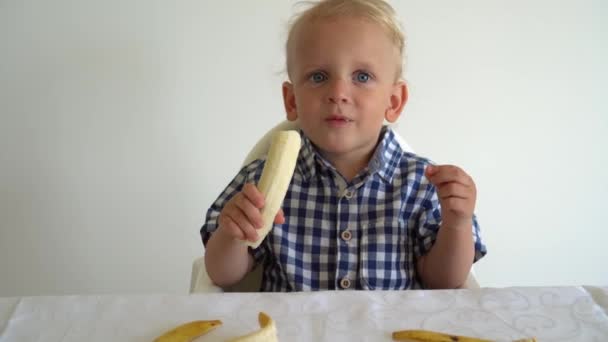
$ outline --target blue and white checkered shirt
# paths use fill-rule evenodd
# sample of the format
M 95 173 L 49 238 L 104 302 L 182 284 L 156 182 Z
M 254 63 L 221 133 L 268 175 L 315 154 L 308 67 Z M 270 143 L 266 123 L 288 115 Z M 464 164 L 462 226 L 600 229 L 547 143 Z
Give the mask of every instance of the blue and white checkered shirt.
M 322 157 L 308 139 L 302 134 L 302 145 L 293 177 L 282 207 L 286 218 L 285 224 L 276 224 L 258 249 L 250 249 L 256 264 L 263 266 L 262 291 L 300 291 L 346 289 L 414 289 L 423 287 L 415 267 L 417 258 L 425 254 L 434 243 L 441 221 L 440 206 L 435 188 L 424 176 L 424 170 L 430 161 L 402 150 L 390 128 L 383 128 L 381 140 L 367 167 L 348 183 L 331 164 Z M 257 184 L 263 171 L 264 159 L 258 159 L 243 168 L 208 210 L 205 224 L 200 231 L 205 244 L 218 226 L 218 216 L 225 203 L 249 182 Z M 481 240 L 477 220 L 473 217 L 473 232 L 476 262 L 487 252 Z

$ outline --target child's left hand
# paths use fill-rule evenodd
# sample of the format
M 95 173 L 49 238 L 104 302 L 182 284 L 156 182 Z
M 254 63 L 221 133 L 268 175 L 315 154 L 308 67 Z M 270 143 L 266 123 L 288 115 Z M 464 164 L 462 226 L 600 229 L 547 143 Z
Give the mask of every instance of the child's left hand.
M 442 210 L 442 227 L 470 229 L 476 201 L 476 187 L 472 178 L 459 167 L 451 165 L 428 165 L 425 171 L 425 175 L 429 180 L 437 189 L 439 199 Z

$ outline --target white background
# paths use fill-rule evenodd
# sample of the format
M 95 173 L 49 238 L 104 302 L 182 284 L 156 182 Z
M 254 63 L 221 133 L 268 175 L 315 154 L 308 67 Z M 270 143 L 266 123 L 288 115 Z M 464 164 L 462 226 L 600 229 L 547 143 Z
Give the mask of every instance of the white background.
M 148 1 L 138 0 L 84 1 L 0 0 L 0 296 L 43 294 L 165 292 L 182 293 L 188 291 L 191 262 L 203 252 L 198 231 L 210 204 L 234 175 L 250 147 L 269 128 L 284 118 L 279 86 L 284 79 L 283 50 L 287 21 L 294 10 L 293 1 Z M 463 1 L 392 1 L 403 20 L 409 39 L 407 79 L 411 97 L 397 129 L 419 153 L 437 162 L 459 164 L 475 178 L 479 191 L 477 212 L 489 254 L 476 265 L 477 278 L 483 286 L 608 284 L 608 269 L 603 265 L 608 258 L 608 204 L 608 106 L 605 97 L 608 74 L 608 6 L 603 1 Z

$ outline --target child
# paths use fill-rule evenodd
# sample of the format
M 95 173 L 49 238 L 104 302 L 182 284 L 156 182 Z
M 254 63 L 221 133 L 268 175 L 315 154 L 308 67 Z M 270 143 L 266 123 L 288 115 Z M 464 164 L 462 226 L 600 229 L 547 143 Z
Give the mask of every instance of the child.
M 260 210 L 264 205 L 263 195 L 255 187 L 261 175 L 265 160 L 257 160 L 243 168 L 209 209 L 201 234 L 206 247 L 205 262 L 209 276 L 216 285 L 227 286 L 236 283 L 257 265 L 263 266 L 262 291 L 288 291 L 350 289 L 458 288 L 463 284 L 474 262 L 486 253 L 474 214 L 476 190 L 473 180 L 460 168 L 448 165 L 434 166 L 427 160 L 402 150 L 390 128 L 383 126 L 384 120 L 392 123 L 398 119 L 407 99 L 407 86 L 401 79 L 404 39 L 391 6 L 381 0 L 326 0 L 318 3 L 300 15 L 291 26 L 286 46 L 288 81 L 283 84 L 284 105 L 289 120 L 298 120 L 303 140 L 295 172 L 281 210 L 277 213 L 273 229 L 257 249 L 248 249 L 240 240 L 256 240 L 258 228 L 262 226 Z

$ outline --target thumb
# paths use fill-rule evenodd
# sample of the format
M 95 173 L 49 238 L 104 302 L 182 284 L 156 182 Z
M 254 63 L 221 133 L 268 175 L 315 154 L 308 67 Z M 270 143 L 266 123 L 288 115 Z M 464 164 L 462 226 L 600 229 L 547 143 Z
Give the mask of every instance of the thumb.
M 437 166 L 430 164 L 426 167 L 425 171 L 425 175 L 426 175 L 428 179 L 437 173 L 439 169 Z
M 277 224 L 281 224 L 285 223 L 285 219 L 283 210 L 281 209 L 279 209 L 279 210 L 276 216 L 275 215 L 274 223 Z

